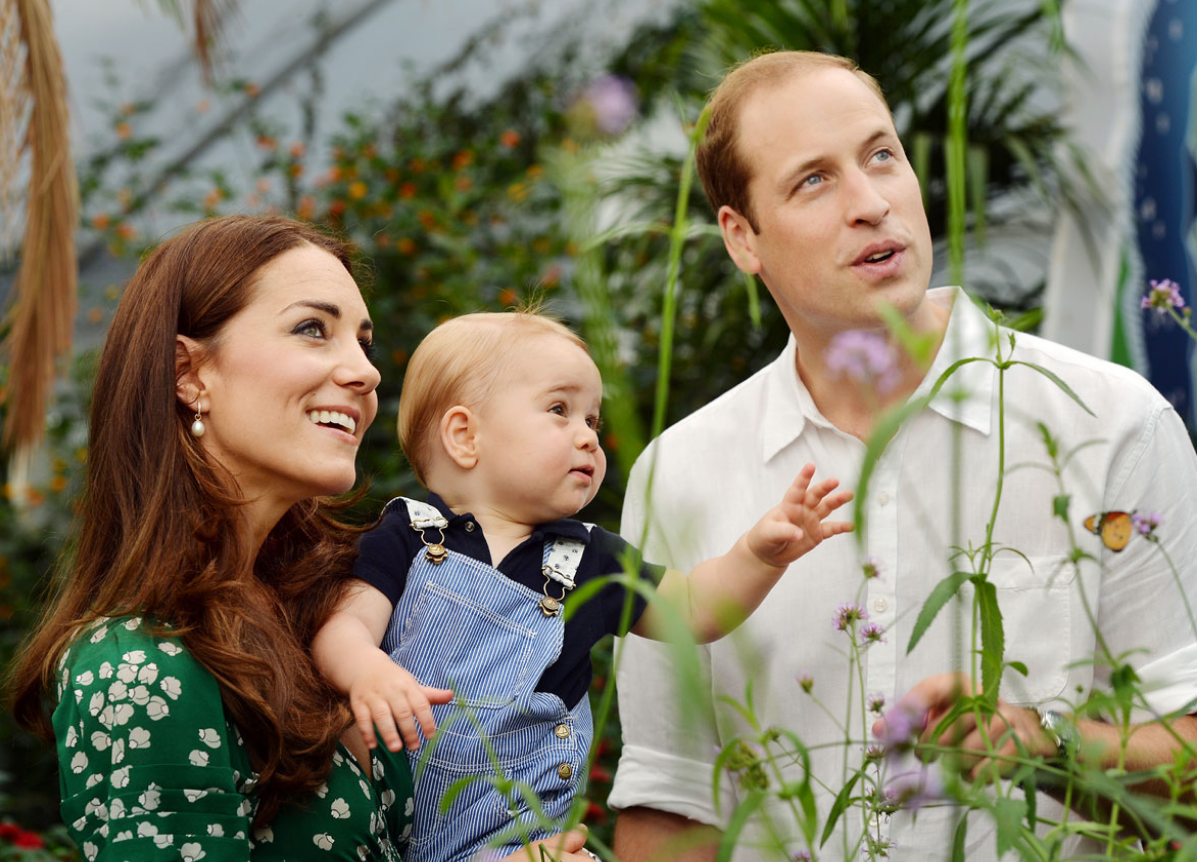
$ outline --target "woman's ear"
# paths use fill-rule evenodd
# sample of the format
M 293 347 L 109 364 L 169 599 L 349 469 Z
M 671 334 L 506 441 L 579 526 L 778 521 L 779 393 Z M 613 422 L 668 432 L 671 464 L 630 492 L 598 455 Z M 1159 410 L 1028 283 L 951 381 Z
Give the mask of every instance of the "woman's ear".
M 204 351 L 200 344 L 187 336 L 176 335 L 176 394 L 178 399 L 190 409 L 201 413 L 197 403 L 206 390 L 199 371 Z
M 446 411 L 440 423 L 440 439 L 446 453 L 457 466 L 467 470 L 472 468 L 478 463 L 477 444 L 477 419 L 467 407 L 457 405 Z

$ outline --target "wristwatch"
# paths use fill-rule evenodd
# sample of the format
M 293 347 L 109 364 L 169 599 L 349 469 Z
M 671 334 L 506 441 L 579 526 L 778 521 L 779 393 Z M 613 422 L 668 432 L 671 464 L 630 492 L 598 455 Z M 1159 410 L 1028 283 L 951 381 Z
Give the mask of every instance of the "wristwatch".
M 1039 716 L 1041 727 L 1055 743 L 1057 750 L 1052 759 L 1058 761 L 1067 761 L 1075 758 L 1080 746 L 1080 734 L 1076 725 L 1064 714 L 1044 706 L 1040 706 L 1035 708 Z

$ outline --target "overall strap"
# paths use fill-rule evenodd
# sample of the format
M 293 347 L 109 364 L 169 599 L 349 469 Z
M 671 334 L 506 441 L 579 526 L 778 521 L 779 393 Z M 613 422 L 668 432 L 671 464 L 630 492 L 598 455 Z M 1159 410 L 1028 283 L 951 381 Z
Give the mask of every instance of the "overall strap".
M 403 501 L 407 507 L 412 527 L 417 530 L 432 528 L 443 530 L 448 526 L 448 521 L 433 505 L 401 496 L 393 499 L 387 504 L 388 508 L 398 501 Z
M 543 574 L 570 590 L 574 589 L 576 572 L 586 545 L 580 540 L 558 536 L 551 544 L 546 544 L 546 552 L 544 558 Z M 588 532 L 593 528 L 593 524 L 584 524 Z

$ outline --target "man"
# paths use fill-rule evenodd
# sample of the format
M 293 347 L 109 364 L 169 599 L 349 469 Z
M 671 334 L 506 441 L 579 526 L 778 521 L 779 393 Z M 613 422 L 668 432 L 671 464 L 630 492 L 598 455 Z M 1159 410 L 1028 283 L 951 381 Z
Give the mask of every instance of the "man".
M 666 432 L 636 464 L 625 503 L 623 533 L 653 561 L 685 569 L 728 543 L 807 461 L 855 486 L 869 435 L 884 409 L 923 395 L 957 359 L 998 354 L 1040 366 L 1061 377 L 1096 415 L 1090 415 L 1044 374 L 1021 364 L 1000 375 L 992 362 L 962 365 L 929 408 L 908 418 L 878 461 L 869 486 L 861 544 L 828 542 L 791 567 L 771 596 L 736 634 L 701 650 L 704 697 L 695 703 L 664 650 L 631 637 L 622 658 L 618 684 L 625 745 L 610 802 L 621 810 L 614 849 L 625 862 L 655 858 L 713 859 L 719 835 L 744 792 L 734 776 L 721 775 L 718 800 L 712 799 L 713 763 L 730 739 L 753 734 L 727 698 L 743 702 L 750 684 L 759 726 L 791 729 L 808 746 L 821 825 L 869 738 L 861 700 L 880 695 L 889 706 L 911 690 L 938 714 L 959 695 L 957 678 L 936 674 L 971 664 L 969 602 L 948 604 L 911 654 L 905 653 L 916 617 L 934 586 L 953 571 L 975 567 L 1000 493 L 991 540 L 1006 551 L 984 564 L 1005 618 L 1006 660 L 1024 662 L 1028 674 L 1003 677 L 1001 711 L 1030 753 L 1054 754 L 1057 746 L 1035 707 L 1070 714 L 1069 700 L 1106 685 L 1110 672 L 1086 607 L 1090 608 L 1110 656 L 1141 648 L 1131 658 L 1157 711 L 1190 710 L 1197 693 L 1197 631 L 1184 606 L 1197 603 L 1194 579 L 1185 573 L 1182 588 L 1155 544 L 1137 536 L 1116 555 L 1079 525 L 1088 516 L 1114 510 L 1164 513 L 1160 544 L 1183 566 L 1197 551 L 1197 529 L 1184 498 L 1197 480 L 1197 463 L 1184 428 L 1168 404 L 1136 374 L 1027 335 L 994 339 L 994 325 L 957 289 L 928 290 L 933 251 L 919 188 L 877 84 L 846 59 L 787 51 L 760 57 L 734 70 L 714 93 L 698 169 L 731 257 L 742 270 L 761 276 L 793 334 L 776 362 Z M 738 860 L 855 855 L 861 819 L 854 809 L 844 816 L 846 828 L 823 847 L 807 847 L 786 804 L 772 801 L 739 837 Z M 837 337 L 854 330 L 889 339 L 878 308 L 895 308 L 910 330 L 935 345 L 929 370 L 897 351 L 888 363 L 873 363 L 874 385 L 857 385 L 836 371 Z M 961 810 L 940 806 L 871 821 L 869 835 L 895 859 L 946 858 Z M 1133 764 L 1169 763 L 1176 743 L 1165 727 L 1149 725 L 1133 736 Z M 974 812 L 967 833 L 966 859 L 996 859 L 992 821 Z M 1114 756 L 1108 726 L 1080 721 L 1087 757 Z M 833 624 L 844 602 L 859 602 L 869 618 L 871 638 Z M 1057 482 L 1038 421 L 1072 454 Z M 774 761 L 788 782 L 802 779 L 801 766 L 784 756 Z M 1069 524 L 1053 517 L 1053 498 L 1070 494 Z M 1098 562 L 1069 565 L 1072 538 Z M 1185 739 L 1197 739 L 1191 716 L 1171 725 Z M 858 649 L 863 681 L 850 669 L 847 655 Z M 1046 797 L 1038 806 L 1042 817 L 1061 813 Z M 986 743 L 975 732 L 961 744 L 981 751 Z

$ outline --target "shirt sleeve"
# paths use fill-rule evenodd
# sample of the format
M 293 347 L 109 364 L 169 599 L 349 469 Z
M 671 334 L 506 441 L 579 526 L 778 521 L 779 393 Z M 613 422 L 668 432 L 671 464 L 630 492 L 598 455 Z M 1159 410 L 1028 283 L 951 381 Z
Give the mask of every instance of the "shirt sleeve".
M 151 636 L 136 618 L 107 621 L 81 634 L 60 662 L 59 703 L 52 716 L 60 763 L 63 819 L 87 860 L 245 860 L 250 852 L 248 832 L 253 805 L 246 796 L 251 777 L 235 770 L 232 749 L 218 684 L 175 638 Z
M 1097 611 L 1099 629 L 1114 657 L 1124 656 L 1136 670 L 1149 707 L 1135 717 L 1140 721 L 1175 712 L 1197 713 L 1197 571 L 1192 564 L 1197 557 L 1197 507 L 1192 506 L 1192 494 L 1197 485 L 1197 461 L 1190 438 L 1175 410 L 1158 399 L 1159 406 L 1147 416 L 1136 439 L 1128 441 L 1114 460 L 1105 503 L 1106 510 L 1136 511 L 1141 515 L 1158 514 L 1162 520 L 1149 541 L 1133 540 L 1118 554 L 1103 548 L 1103 575 L 1100 601 Z M 1108 687 L 1109 671 L 1099 659 L 1094 682 L 1099 687 Z
M 621 658 L 616 678 L 624 746 L 607 804 L 616 809 L 643 806 L 680 815 L 702 823 L 725 827 L 725 819 L 717 813 L 711 792 L 711 778 L 719 743 L 711 692 L 710 652 L 705 645 L 698 646 L 698 678 L 692 686 L 681 682 L 668 645 L 629 634 L 614 653 Z M 621 535 L 634 542 L 644 541 L 644 555 L 667 566 L 677 566 L 669 549 L 669 519 L 650 518 L 646 490 L 648 466 L 652 462 L 651 447 L 639 458 L 630 475 L 621 524 Z M 660 473 L 654 481 L 657 512 L 669 510 L 660 504 L 662 489 L 670 484 Z M 725 798 L 720 810 L 725 813 L 735 809 L 728 782 L 723 782 Z
M 406 585 L 406 578 L 411 562 L 414 557 L 413 544 L 416 540 L 414 532 L 410 527 L 406 505 L 397 503 L 387 509 L 380 524 L 374 529 L 361 536 L 358 555 L 352 575 L 381 591 L 391 602 L 393 606 L 398 604 Z
M 596 526 L 591 531 L 590 541 L 598 553 L 600 574 L 610 574 L 623 572 L 629 559 L 638 561 L 637 573 L 639 581 L 653 588 L 660 582 L 665 570 L 663 566 L 655 565 L 643 560 L 633 546 L 619 536 Z M 632 608 L 627 627 L 621 627 L 624 608 L 630 592 L 617 584 L 609 584 L 601 593 L 600 605 L 603 609 L 605 632 L 619 636 L 626 635 L 627 629 L 637 624 L 647 605 L 647 599 L 640 591 L 630 591 Z

